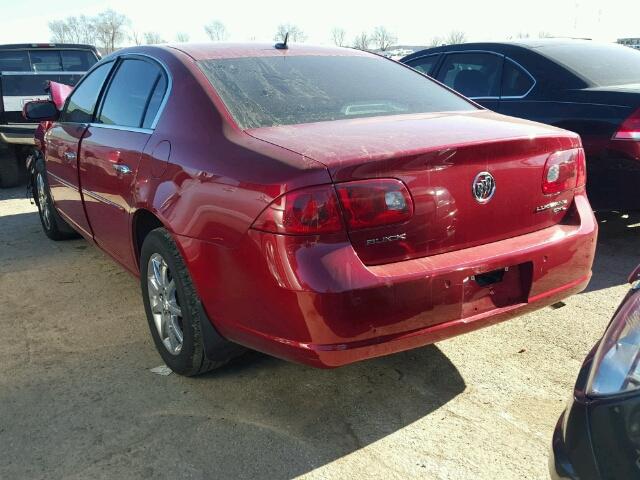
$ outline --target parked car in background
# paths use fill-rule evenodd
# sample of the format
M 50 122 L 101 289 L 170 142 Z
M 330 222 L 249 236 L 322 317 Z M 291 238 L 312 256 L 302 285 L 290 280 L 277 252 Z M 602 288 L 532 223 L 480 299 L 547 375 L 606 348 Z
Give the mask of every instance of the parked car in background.
M 402 59 L 404 63 L 438 80 L 487 108 L 503 114 L 533 120 L 567 129 L 580 134 L 587 155 L 589 199 L 596 208 L 640 207 L 640 198 L 636 191 L 640 183 L 640 52 L 620 45 L 568 39 L 546 39 L 542 40 L 522 40 L 506 43 L 472 43 L 437 47 L 416 52 Z
M 589 282 L 598 229 L 585 192 L 584 150 L 576 133 L 491 113 L 399 63 L 358 50 L 301 46 L 214 43 L 122 49 L 99 62 L 74 89 L 61 112 L 52 101 L 28 102 L 24 114 L 33 121 L 53 121 L 45 139 L 45 160 L 38 163 L 35 175 L 36 200 L 45 234 L 57 241 L 76 231 L 101 248 L 139 278 L 151 335 L 165 363 L 179 374 L 194 375 L 223 364 L 241 351 L 238 345 L 318 367 L 333 367 L 420 346 L 490 325 L 551 304 L 583 289 Z
M 572 395 L 565 410 L 557 423 L 553 438 L 550 468 L 552 479 L 592 480 L 640 479 L 640 265 L 629 278 L 632 287 L 614 315 L 602 338 L 589 354 L 582 366 Z
M 99 56 L 95 47 L 88 45 L 66 44 L 15 44 L 13 45 L 0 45 L 0 187 L 8 187 L 16 185 L 24 176 L 26 159 L 33 149 L 36 124 L 26 122 L 21 113 L 26 102 L 33 100 L 50 98 L 46 91 L 49 81 L 75 85 L 85 72 L 98 61 Z

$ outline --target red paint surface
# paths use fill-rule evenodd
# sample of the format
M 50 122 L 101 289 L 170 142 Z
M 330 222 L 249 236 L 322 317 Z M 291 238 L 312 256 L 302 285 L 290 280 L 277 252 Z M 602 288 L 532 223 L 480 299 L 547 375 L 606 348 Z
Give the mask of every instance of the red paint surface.
M 422 345 L 488 325 L 555 302 L 584 288 L 590 277 L 597 229 L 587 198 L 581 189 L 554 196 L 543 196 L 541 188 L 543 162 L 553 151 L 581 146 L 578 136 L 569 132 L 484 111 L 364 119 L 242 131 L 235 124 L 193 59 L 253 55 L 369 55 L 345 49 L 296 47 L 284 52 L 266 46 L 212 45 L 189 46 L 187 54 L 171 47 L 142 47 L 121 51 L 146 53 L 165 63 L 173 79 L 173 90 L 155 131 L 149 134 L 90 128 L 80 146 L 81 131 L 71 135 L 69 126 L 55 124 L 47 144 L 47 165 L 51 174 L 63 175 L 69 185 L 62 186 L 50 177 L 55 204 L 78 226 L 87 225 L 83 233 L 133 272 L 139 271 L 133 233 L 139 211 L 152 212 L 175 237 L 212 323 L 226 338 L 273 355 L 318 366 L 330 367 Z M 415 202 L 415 216 L 404 224 L 358 232 L 293 236 L 261 232 L 250 228 L 262 211 L 281 194 L 302 187 L 365 178 L 397 178 L 407 185 Z M 471 196 L 471 184 L 476 173 L 487 169 L 495 175 L 498 190 L 490 203 L 481 206 Z M 500 286 L 479 289 L 470 276 L 510 267 Z M 408 242 L 366 248 L 366 239 L 400 231 L 407 232 Z M 125 181 L 116 177 L 108 166 L 124 158 L 135 174 Z M 557 200 L 567 200 L 568 211 L 533 213 L 536 207 Z M 65 149 L 75 147 L 79 150 L 77 165 L 63 165 L 60 158 Z M 94 194 L 89 206 L 86 191 Z

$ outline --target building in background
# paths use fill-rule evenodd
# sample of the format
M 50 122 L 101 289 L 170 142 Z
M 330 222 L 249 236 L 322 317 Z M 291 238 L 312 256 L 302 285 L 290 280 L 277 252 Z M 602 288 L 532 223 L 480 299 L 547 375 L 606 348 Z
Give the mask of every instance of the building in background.
M 640 50 L 640 38 L 622 38 L 617 40 L 617 43 L 633 48 L 638 49 Z

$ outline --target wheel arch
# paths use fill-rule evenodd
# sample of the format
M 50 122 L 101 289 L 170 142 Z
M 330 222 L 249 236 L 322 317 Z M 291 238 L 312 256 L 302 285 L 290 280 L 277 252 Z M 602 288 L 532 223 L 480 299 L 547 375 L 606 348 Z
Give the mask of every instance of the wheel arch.
M 171 231 L 160 218 L 160 217 L 150 210 L 146 208 L 140 208 L 133 213 L 132 218 L 131 230 L 132 234 L 132 242 L 134 250 L 134 255 L 139 272 L 140 270 L 140 258 L 142 246 L 147 235 L 153 230 L 157 228 L 165 228 L 169 231 Z

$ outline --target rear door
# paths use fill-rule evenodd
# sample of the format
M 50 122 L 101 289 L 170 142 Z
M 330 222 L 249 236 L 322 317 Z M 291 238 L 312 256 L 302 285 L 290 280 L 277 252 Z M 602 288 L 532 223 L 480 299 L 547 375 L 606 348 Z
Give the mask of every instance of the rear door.
M 156 117 L 167 89 L 167 74 L 160 65 L 146 57 L 125 56 L 120 62 L 108 85 L 94 123 L 90 125 L 83 141 L 80 153 L 81 182 L 87 216 L 92 227 L 95 241 L 104 249 L 126 266 L 135 270 L 135 263 L 130 226 L 130 218 L 133 202 L 133 184 L 143 150 L 153 132 Z
M 479 51 L 449 52 L 442 61 L 436 77 L 439 81 L 478 103 L 486 108 L 497 111 L 499 107 L 499 103 L 502 74 L 503 56 L 492 52 Z
M 91 237 L 91 230 L 85 214 L 81 196 L 78 166 L 78 154 L 81 142 L 93 117 L 102 88 L 113 66 L 113 62 L 108 62 L 101 65 L 87 75 L 69 97 L 58 121 L 54 123 L 45 136 L 46 148 L 46 160 L 48 179 L 53 200 L 59 211 L 78 229 L 87 236 Z

